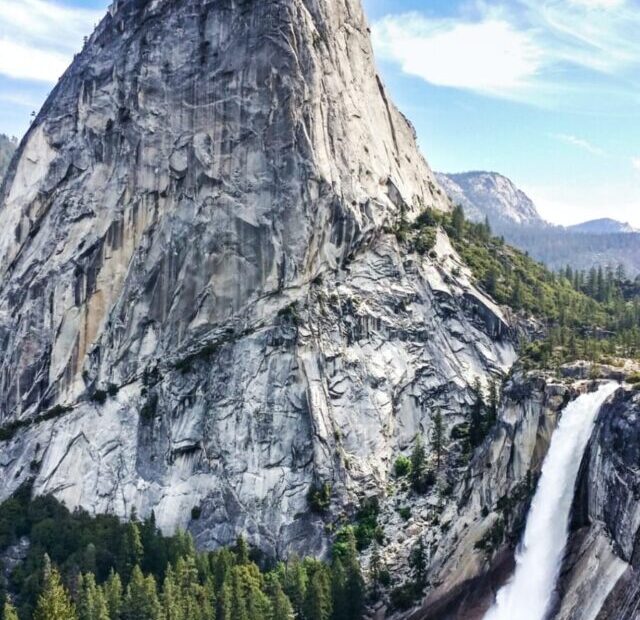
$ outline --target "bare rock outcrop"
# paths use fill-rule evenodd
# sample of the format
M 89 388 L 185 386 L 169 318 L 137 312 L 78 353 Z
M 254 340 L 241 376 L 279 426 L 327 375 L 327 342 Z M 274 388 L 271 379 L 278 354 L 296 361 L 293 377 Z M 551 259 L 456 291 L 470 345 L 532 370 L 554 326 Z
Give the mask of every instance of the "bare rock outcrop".
M 502 311 L 478 290 L 442 231 L 430 256 L 407 255 L 390 232 L 399 222 L 413 220 L 424 208 L 450 208 L 417 148 L 413 129 L 391 103 L 375 70 L 369 35 L 359 0 L 218 0 L 118 0 L 54 90 L 20 146 L 0 193 L 0 470 L 3 498 L 30 479 L 36 493 L 52 493 L 70 505 L 126 517 L 133 507 L 143 516 L 154 510 L 162 528 L 188 527 L 202 546 L 216 547 L 243 533 L 268 553 L 321 552 L 327 540 L 322 518 L 308 511 L 307 494 L 314 484 L 331 484 L 333 514 L 349 513 L 361 495 L 385 488 L 394 456 L 406 449 L 418 431 L 428 432 L 434 406 L 441 407 L 449 429 L 465 415 L 473 382 L 503 376 L 515 359 L 510 326 Z

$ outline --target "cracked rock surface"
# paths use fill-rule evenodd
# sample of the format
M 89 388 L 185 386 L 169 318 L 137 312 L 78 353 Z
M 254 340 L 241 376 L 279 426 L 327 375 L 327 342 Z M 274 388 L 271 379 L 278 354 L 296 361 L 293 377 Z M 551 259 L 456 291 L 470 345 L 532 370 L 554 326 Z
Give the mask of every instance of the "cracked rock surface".
M 365 496 L 380 499 L 386 564 L 403 579 L 407 574 L 407 557 L 419 536 L 429 544 L 429 588 L 412 618 L 480 618 L 512 569 L 513 553 L 557 416 L 576 389 L 541 376 L 515 373 L 506 383 L 496 427 L 468 464 L 448 460 L 435 488 L 423 497 L 410 497 L 391 474 L 396 456 L 409 453 L 415 434 L 431 435 L 434 411 L 441 410 L 447 436 L 467 418 L 475 383 L 504 378 L 516 359 L 511 318 L 479 290 L 442 230 L 426 257 L 408 251 L 391 232 L 400 222 L 412 222 L 426 207 L 447 210 L 450 206 L 416 145 L 413 129 L 390 101 L 375 69 L 369 35 L 359 0 L 118 0 L 60 81 L 17 150 L 0 193 L 0 500 L 30 480 L 36 493 L 52 493 L 70 506 L 127 517 L 134 507 L 142 517 L 153 511 L 165 532 L 187 527 L 203 549 L 228 544 L 241 534 L 270 555 L 325 553 L 330 526 L 349 520 Z M 580 608 L 604 618 L 632 618 L 637 605 L 638 396 L 622 391 L 602 414 L 583 467 L 557 618 L 578 618 Z M 329 483 L 332 521 L 309 510 L 308 490 Z
M 31 478 L 36 493 L 52 493 L 72 507 L 127 516 L 134 506 L 143 517 L 153 509 L 162 528 L 188 527 L 204 548 L 229 543 L 240 533 L 269 553 L 321 552 L 327 547 L 323 520 L 309 512 L 306 497 L 312 484 L 331 484 L 333 513 L 350 512 L 362 496 L 384 490 L 394 459 L 420 431 L 429 432 L 433 407 L 441 407 L 448 427 L 460 422 L 471 399 L 471 384 L 503 375 L 515 359 L 508 317 L 478 290 L 442 231 L 430 256 L 407 255 L 388 230 L 404 218 L 411 222 L 425 207 L 450 208 L 416 145 L 413 128 L 391 103 L 375 70 L 368 31 L 359 0 L 216 0 L 118 0 L 54 90 L 19 147 L 0 192 L 0 467 L 2 499 Z

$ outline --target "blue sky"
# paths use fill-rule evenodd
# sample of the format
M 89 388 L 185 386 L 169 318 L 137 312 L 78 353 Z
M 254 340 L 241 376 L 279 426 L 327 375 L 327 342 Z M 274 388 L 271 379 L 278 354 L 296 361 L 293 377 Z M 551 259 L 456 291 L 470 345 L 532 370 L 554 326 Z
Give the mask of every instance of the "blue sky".
M 363 0 L 371 24 L 379 68 L 396 103 L 415 125 L 422 149 L 433 168 L 445 171 L 494 170 L 509 176 L 534 199 L 544 216 L 557 223 L 571 223 L 595 217 L 616 217 L 640 227 L 640 36 L 640 0 Z M 39 108 L 52 85 L 109 3 L 103 0 L 0 0 L 0 132 L 18 135 L 27 127 L 30 112 Z

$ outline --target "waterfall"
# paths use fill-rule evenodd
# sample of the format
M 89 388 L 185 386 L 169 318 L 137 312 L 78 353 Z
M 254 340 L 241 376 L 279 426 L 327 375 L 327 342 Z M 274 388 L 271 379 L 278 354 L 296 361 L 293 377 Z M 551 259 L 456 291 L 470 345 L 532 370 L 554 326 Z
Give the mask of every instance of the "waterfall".
M 516 568 L 512 579 L 498 592 L 495 603 L 485 616 L 483 620 L 544 620 L 549 608 L 560 569 L 568 536 L 569 519 L 576 480 L 583 454 L 590 437 L 597 414 L 606 400 L 618 387 L 612 383 L 603 386 L 596 392 L 581 396 L 567 406 L 553 435 L 549 451 L 545 459 L 540 480 L 528 515 L 524 537 L 516 555 Z

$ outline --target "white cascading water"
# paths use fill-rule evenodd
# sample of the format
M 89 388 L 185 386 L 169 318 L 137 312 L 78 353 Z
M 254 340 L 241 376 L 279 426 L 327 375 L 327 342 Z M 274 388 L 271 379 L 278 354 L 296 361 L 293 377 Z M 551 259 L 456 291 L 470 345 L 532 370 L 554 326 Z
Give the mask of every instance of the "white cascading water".
M 617 384 L 606 384 L 593 393 L 582 395 L 566 407 L 552 438 L 551 444 L 543 465 L 541 477 L 528 515 L 524 537 L 516 556 L 516 568 L 512 579 L 498 591 L 495 603 L 485 616 L 483 620 L 544 620 L 549 609 L 561 565 L 568 536 L 569 517 L 574 494 L 574 489 L 581 461 L 590 437 L 597 414 L 606 400 L 617 388 Z

